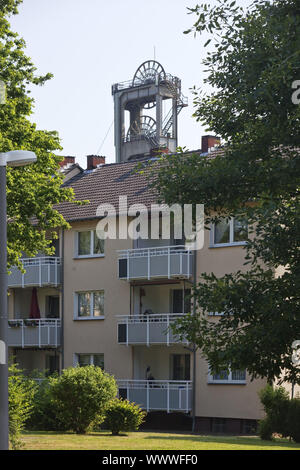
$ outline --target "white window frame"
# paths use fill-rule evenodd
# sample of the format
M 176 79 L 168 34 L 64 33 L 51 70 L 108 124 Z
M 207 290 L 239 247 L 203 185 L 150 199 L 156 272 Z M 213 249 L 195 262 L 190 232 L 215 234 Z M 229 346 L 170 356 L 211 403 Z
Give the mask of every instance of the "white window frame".
M 105 243 L 104 246 L 104 253 L 96 254 L 92 253 L 94 252 L 94 232 L 96 232 L 96 229 L 84 229 L 80 230 L 77 230 L 75 233 L 74 254 L 74 258 L 78 259 L 95 258 L 103 258 L 105 255 Z M 79 233 L 83 233 L 84 232 L 90 232 L 90 254 L 84 255 L 80 255 L 79 252 Z
M 89 365 L 94 365 L 94 356 L 97 355 L 102 355 L 103 357 L 103 363 L 105 366 L 104 359 L 104 353 L 87 353 L 84 352 L 80 353 L 75 353 L 74 356 L 74 361 L 73 361 L 75 368 L 76 366 L 80 367 L 79 362 L 79 356 L 82 355 L 89 355 L 91 360 Z M 103 369 L 104 371 L 104 367 L 103 365 Z
M 226 381 L 225 379 L 219 380 L 213 378 L 214 374 L 211 373 L 211 370 L 209 370 L 208 375 L 208 384 L 219 384 L 238 385 L 246 385 L 247 381 L 247 373 L 245 370 L 245 379 L 241 380 L 232 379 L 232 371 L 233 370 L 229 369 L 228 374 L 228 378 Z
M 233 246 L 243 246 L 247 244 L 247 241 L 234 241 L 234 217 L 228 219 L 229 223 L 229 242 L 223 243 L 215 243 L 215 223 L 211 223 L 210 228 L 210 248 L 226 247 Z
M 104 306 L 105 304 L 105 294 L 103 289 L 99 289 L 101 290 L 85 291 L 78 291 L 74 293 L 74 320 L 78 320 L 82 321 L 87 320 L 103 320 L 105 319 L 105 315 L 98 316 L 94 316 L 93 314 L 94 310 L 94 294 L 96 293 L 103 292 L 104 302 Z M 90 303 L 90 309 L 91 315 L 89 316 L 79 316 L 78 313 L 78 295 L 81 294 L 91 294 Z

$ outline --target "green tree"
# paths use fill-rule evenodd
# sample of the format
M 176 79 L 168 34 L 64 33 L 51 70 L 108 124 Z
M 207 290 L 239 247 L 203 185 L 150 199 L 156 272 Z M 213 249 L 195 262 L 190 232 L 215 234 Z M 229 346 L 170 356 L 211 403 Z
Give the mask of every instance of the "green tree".
M 20 438 L 21 433 L 25 426 L 27 421 L 30 417 L 33 407 L 33 400 L 36 389 L 36 385 L 34 381 L 24 376 L 23 371 L 17 367 L 18 366 L 14 364 L 9 367 L 8 391 L 9 389 L 9 437 L 10 443 L 13 449 L 18 449 L 22 446 Z
M 46 238 L 46 231 L 55 237 L 54 228 L 69 226 L 53 206 L 64 201 L 69 201 L 73 199 L 72 189 L 62 188 L 62 175 L 57 171 L 61 158 L 53 153 L 61 148 L 58 135 L 55 131 L 38 130 L 33 122 L 29 118 L 33 111 L 34 101 L 30 94 L 29 87 L 33 85 L 42 85 L 51 78 L 51 74 L 40 76 L 36 75 L 36 69 L 31 60 L 25 53 L 25 42 L 11 29 L 9 21 L 10 16 L 18 13 L 17 8 L 22 0 L 1 0 L 0 19 L 0 80 L 6 85 L 6 102 L 0 105 L 0 152 L 16 149 L 22 149 L 34 151 L 39 159 L 36 164 L 21 168 L 7 168 L 7 193 L 8 215 L 10 222 L 8 229 L 8 265 L 18 264 L 18 260 L 23 251 L 29 256 L 34 256 L 39 250 L 49 254 L 53 253 Z M 35 225 L 31 223 L 35 218 Z
M 106 373 L 99 367 L 91 366 L 83 367 L 72 367 L 65 369 L 59 377 L 55 378 L 51 378 L 49 383 L 50 387 L 51 405 L 55 411 L 57 421 L 60 429 L 71 430 L 79 434 L 85 433 L 92 426 L 100 423 L 104 418 L 106 406 L 117 394 L 117 387 L 113 376 Z
M 299 155 L 300 125 L 300 108 L 294 95 L 296 82 L 300 77 L 300 17 L 299 2 L 294 0 L 257 0 L 245 11 L 236 5 L 236 1 L 218 0 L 215 6 L 204 4 L 188 10 L 197 17 L 192 28 L 185 33 L 205 33 L 209 35 L 210 48 L 204 61 L 207 73 L 205 81 L 213 88 L 213 92 L 206 94 L 194 88 L 195 118 L 206 125 L 209 131 L 221 136 L 224 146 L 224 155 L 190 155 L 180 148 L 175 155 L 165 156 L 151 167 L 151 183 L 157 188 L 161 200 L 169 204 L 176 202 L 189 204 L 201 203 L 205 205 L 206 227 L 224 217 L 238 216 L 248 219 L 249 240 L 245 248 L 246 268 L 240 271 L 217 278 L 213 273 L 201 273 L 201 279 L 194 292 L 197 309 L 197 315 L 189 315 L 176 323 L 175 332 L 188 338 L 200 348 L 213 369 L 217 371 L 230 365 L 235 369 L 247 368 L 252 377 L 266 377 L 269 381 L 280 377 L 295 383 L 300 383 L 299 370 L 291 362 L 292 342 L 300 338 L 299 286 L 300 282 L 299 247 L 300 220 L 299 203 L 300 160 Z M 224 312 L 217 322 L 210 321 L 207 312 Z M 281 266 L 286 267 L 281 276 L 274 276 L 274 271 Z

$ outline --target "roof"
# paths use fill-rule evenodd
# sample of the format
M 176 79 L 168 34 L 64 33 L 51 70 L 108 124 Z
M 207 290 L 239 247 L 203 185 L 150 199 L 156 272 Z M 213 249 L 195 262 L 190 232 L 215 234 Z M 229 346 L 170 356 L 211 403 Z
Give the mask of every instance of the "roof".
M 154 188 L 149 188 L 149 181 L 147 175 L 147 169 L 142 173 L 138 171 L 138 164 L 149 161 L 149 158 L 145 158 L 126 162 L 101 165 L 95 169 L 82 171 L 71 178 L 64 183 L 63 187 L 72 187 L 75 193 L 75 199 L 79 201 L 88 200 L 89 202 L 83 205 L 79 205 L 67 201 L 55 206 L 68 222 L 83 220 L 88 220 L 97 218 L 97 209 L 100 204 L 111 204 L 115 209 L 117 214 L 119 211 L 119 196 L 127 196 L 127 207 L 136 204 L 144 204 L 148 210 L 151 205 L 158 202 L 158 195 Z M 206 156 L 213 158 L 225 152 L 220 148 L 204 154 L 199 150 L 186 152 L 187 155 L 196 153 L 202 156 Z
M 86 170 L 65 183 L 63 187 L 72 187 L 75 193 L 75 200 L 87 200 L 90 202 L 81 206 L 74 203 L 66 202 L 61 203 L 55 207 L 64 217 L 68 221 L 86 220 L 90 219 L 97 218 L 96 212 L 99 205 L 108 203 L 113 205 L 118 213 L 119 203 L 119 196 L 127 196 L 128 206 L 139 203 L 145 204 L 148 209 L 151 204 L 158 202 L 154 189 L 150 188 L 146 173 L 142 174 L 137 171 L 137 161 L 128 162 L 102 165 L 93 170 Z

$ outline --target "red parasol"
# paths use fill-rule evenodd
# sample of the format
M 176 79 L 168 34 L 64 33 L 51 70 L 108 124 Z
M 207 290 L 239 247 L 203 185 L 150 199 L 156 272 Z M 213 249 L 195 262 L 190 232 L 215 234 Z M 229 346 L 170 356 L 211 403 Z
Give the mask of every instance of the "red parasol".
M 37 290 L 35 286 L 32 290 L 31 304 L 30 309 L 30 318 L 40 318 L 40 311 L 38 303 L 37 292 Z

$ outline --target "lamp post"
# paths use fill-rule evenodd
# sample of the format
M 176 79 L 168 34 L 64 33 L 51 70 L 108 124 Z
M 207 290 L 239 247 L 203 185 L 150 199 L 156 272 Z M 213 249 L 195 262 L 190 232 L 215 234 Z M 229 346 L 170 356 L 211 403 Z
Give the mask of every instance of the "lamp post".
M 37 158 L 34 152 L 18 150 L 5 153 L 0 153 L 0 450 L 8 450 L 9 443 L 8 424 L 9 426 L 8 415 L 8 325 L 7 302 L 7 289 L 8 285 L 7 274 L 7 222 L 6 199 L 6 166 L 23 166 L 35 162 Z

